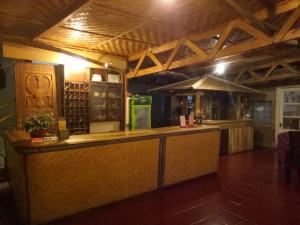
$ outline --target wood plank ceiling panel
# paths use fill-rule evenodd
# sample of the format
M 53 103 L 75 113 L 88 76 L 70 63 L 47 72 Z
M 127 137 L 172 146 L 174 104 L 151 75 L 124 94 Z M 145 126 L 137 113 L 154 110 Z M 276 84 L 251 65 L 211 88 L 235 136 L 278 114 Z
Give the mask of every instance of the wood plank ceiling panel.
M 38 0 L 0 0 L 0 32 L 4 33 L 7 35 L 14 36 L 31 37 L 35 33 L 41 31 L 48 20 L 52 20 L 53 19 L 75 2 L 75 0 L 63 0 L 65 1 L 57 0 L 48 1 Z
M 163 25 L 157 24 L 153 22 L 151 22 L 135 30 L 130 32 L 123 36 L 122 37 L 130 38 L 138 41 L 142 41 L 147 42 L 151 45 L 157 45 L 165 43 L 174 40 L 178 39 L 188 34 L 188 31 L 183 29 L 174 29 L 172 26 L 168 25 Z
M 98 49 L 104 52 L 111 53 L 109 54 L 123 55 L 132 54 L 136 52 L 139 52 L 150 47 L 151 45 L 145 43 L 141 43 L 132 41 L 129 41 L 121 39 L 116 39 L 111 41 L 110 41 L 100 45 L 99 44 L 97 49 Z
M 142 19 L 138 20 L 136 18 L 130 17 L 126 15 L 120 14 L 108 9 L 100 8 L 92 4 L 92 5 L 82 10 L 64 23 L 61 26 L 71 28 L 88 32 L 92 32 L 97 33 L 101 36 L 107 36 L 113 37 L 133 28 L 138 25 L 144 21 Z
M 94 49 L 98 49 L 109 53 L 127 56 L 138 52 L 154 45 L 160 44 L 177 38 L 186 34 L 186 32 L 182 30 L 177 30 L 174 32 L 173 28 L 163 23 L 154 23 L 150 21 L 159 14 L 165 14 L 179 7 L 183 4 L 191 2 L 193 0 L 187 0 L 181 1 L 171 7 L 161 7 L 162 1 L 150 1 L 146 0 L 140 1 L 117 1 L 95 1 L 88 7 L 80 11 L 74 15 L 66 22 L 62 24 L 60 28 L 67 29 L 72 29 L 82 33 L 92 33 L 99 36 L 102 40 L 98 42 L 97 46 L 89 47 Z M 66 41 L 64 36 L 56 36 L 56 41 L 59 43 L 68 42 L 68 35 Z M 44 35 L 40 40 L 45 40 L 50 39 L 49 35 Z M 76 40 L 72 40 L 74 47 L 80 45 Z M 131 29 L 133 33 L 128 32 Z M 127 42 L 127 46 L 123 44 Z
M 114 10 L 122 13 L 125 14 L 142 18 L 153 19 L 157 17 L 158 15 L 167 14 L 176 10 L 181 9 L 181 7 L 191 2 L 191 0 L 174 0 L 174 2 L 165 2 L 161 0 L 107 0 L 105 1 L 95 1 L 94 5 L 96 6 Z
M 47 43 L 53 45 L 65 45 L 68 47 L 78 48 L 89 49 L 98 50 L 98 48 L 95 48 L 98 43 L 102 41 L 107 40 L 107 37 L 103 36 L 100 36 L 96 34 L 84 32 L 76 31 L 78 30 L 67 29 L 60 27 L 50 31 L 45 35 L 41 38 L 38 39 L 39 41 Z

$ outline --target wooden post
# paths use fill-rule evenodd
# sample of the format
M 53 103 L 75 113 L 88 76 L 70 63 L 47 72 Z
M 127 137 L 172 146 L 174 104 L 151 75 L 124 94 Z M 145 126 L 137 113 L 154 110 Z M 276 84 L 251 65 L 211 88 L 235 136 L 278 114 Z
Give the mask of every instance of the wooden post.
M 172 95 L 171 98 L 171 118 L 172 120 L 176 119 L 176 111 L 177 101 L 177 97 L 176 95 Z
M 239 121 L 241 113 L 240 111 L 241 103 L 241 95 L 237 95 L 237 102 L 236 107 L 237 105 L 236 114 L 236 119 L 238 119 Z
M 201 97 L 200 93 L 196 93 L 195 102 L 195 114 L 196 116 L 200 114 L 201 110 Z

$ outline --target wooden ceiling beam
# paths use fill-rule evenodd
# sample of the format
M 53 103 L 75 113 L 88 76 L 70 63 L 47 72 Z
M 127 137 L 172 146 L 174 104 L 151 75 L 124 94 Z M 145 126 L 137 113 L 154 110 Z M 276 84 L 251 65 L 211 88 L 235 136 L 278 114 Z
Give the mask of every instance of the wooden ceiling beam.
M 277 43 L 283 40 L 285 36 L 292 27 L 299 17 L 300 15 L 300 6 L 296 9 L 295 9 L 289 17 L 288 19 L 284 24 L 280 31 L 276 34 L 274 38 L 274 42 Z
M 247 69 L 254 70 L 258 70 L 268 68 L 270 67 L 271 68 L 274 66 L 276 66 L 284 64 L 288 64 L 300 61 L 300 56 L 296 56 L 298 57 L 294 57 L 282 59 L 265 63 L 259 65 L 251 66 L 248 65 L 242 68 L 241 70 Z M 236 73 L 231 73 L 227 75 L 229 76 L 235 76 L 233 75 L 238 74 L 238 71 L 234 72 Z M 273 70 L 275 69 L 274 67 Z
M 264 78 L 269 77 L 274 70 L 277 66 L 278 65 L 275 65 L 271 66 L 271 67 L 263 77 Z
M 271 62 L 276 62 L 283 59 L 285 60 L 297 57 L 300 55 L 300 48 L 290 45 L 286 46 L 284 42 L 276 45 L 271 45 L 263 48 L 251 50 L 250 51 L 225 57 L 218 58 L 205 62 L 201 62 L 194 66 L 189 69 L 182 68 L 181 72 L 188 72 L 194 75 L 201 73 L 210 74 L 214 69 L 216 64 L 223 62 L 230 64 L 229 71 L 229 75 L 233 74 L 234 75 L 238 74 L 243 68 L 251 68 L 258 65 L 264 65 Z M 195 71 L 197 73 L 192 73 L 191 71 Z
M 244 18 L 251 22 L 254 26 L 266 34 L 270 36 L 273 34 L 271 26 L 261 20 L 258 19 L 254 14 L 239 3 L 238 3 L 234 0 L 225 0 L 227 4 L 231 6 L 236 12 Z
M 185 38 L 178 40 L 178 42 L 177 42 L 175 47 L 169 56 L 165 64 L 164 65 L 163 69 L 165 70 L 169 69 L 169 67 L 172 62 L 176 56 L 178 52 L 182 46 L 183 44 L 186 40 Z
M 241 70 L 238 75 L 235 79 L 234 82 L 236 82 L 243 76 L 246 71 L 245 67 L 244 69 Z
M 239 82 L 238 83 L 238 84 L 247 85 L 260 83 L 265 82 L 277 80 L 287 79 L 292 78 L 299 78 L 300 80 L 300 72 L 296 73 L 288 73 L 277 75 L 271 76 L 261 79 L 252 79 L 246 80 Z
M 254 70 L 250 69 L 247 70 L 247 71 L 251 76 L 253 79 L 259 79 L 260 78 Z
M 151 51 L 151 50 L 150 48 L 147 54 L 147 56 L 156 64 L 154 65 L 161 67 L 159 68 L 163 68 L 163 66 L 161 62 L 159 60 Z
M 300 57 L 293 57 L 295 58 L 288 59 L 284 59 L 269 63 L 264 65 L 254 66 L 250 68 L 245 67 L 241 69 L 241 70 L 237 76 L 234 80 L 236 83 L 243 84 L 250 84 L 264 82 L 273 80 L 277 80 L 289 78 L 294 77 L 299 77 L 300 79 L 300 70 L 291 66 L 290 64 L 295 62 L 299 62 L 300 61 Z M 262 72 L 261 69 L 267 69 L 265 68 L 269 68 L 265 73 L 260 76 L 257 74 Z M 245 72 L 248 72 L 251 76 L 251 78 L 243 77 L 243 76 Z M 286 70 L 279 69 L 279 71 L 275 69 L 279 66 L 283 66 Z M 230 79 L 230 76 L 227 76 L 227 79 Z M 275 72 L 275 74 L 272 73 Z
M 94 1 L 92 0 L 76 0 L 72 5 L 65 10 L 59 15 L 52 20 L 49 20 L 41 32 L 37 34 L 33 34 L 32 40 L 37 40 L 51 31 L 54 30 L 82 9 L 86 7 L 92 3 Z
M 232 31 L 235 27 L 238 21 L 239 20 L 235 20 L 231 22 L 226 26 L 225 27 L 216 45 L 213 49 L 209 56 L 210 59 L 213 59 L 216 55 L 220 49 L 221 49 L 229 35 L 230 35 Z
M 13 37 L 5 34 L 0 33 L 0 40 L 13 43 L 20 44 L 36 48 L 39 48 L 45 50 L 52 51 L 65 54 L 70 56 L 78 58 L 86 61 L 100 66 L 105 67 L 104 63 L 98 61 L 94 59 L 77 54 L 73 52 L 68 51 L 62 48 L 56 47 L 40 42 L 35 41 L 28 39 L 22 37 L 14 36 Z M 111 65 L 110 69 L 111 69 L 118 72 L 125 72 Z
M 281 65 L 291 72 L 294 73 L 300 72 L 298 71 L 291 66 L 285 62 L 284 62 L 282 63 L 281 64 Z
M 144 51 L 144 52 L 137 65 L 133 73 L 134 77 L 136 75 L 142 64 L 147 54 L 147 51 Z
M 202 58 L 206 58 L 208 56 L 206 52 L 195 44 L 195 43 L 190 40 L 186 40 L 185 43 L 185 45 L 193 51 L 198 55 L 204 57 Z

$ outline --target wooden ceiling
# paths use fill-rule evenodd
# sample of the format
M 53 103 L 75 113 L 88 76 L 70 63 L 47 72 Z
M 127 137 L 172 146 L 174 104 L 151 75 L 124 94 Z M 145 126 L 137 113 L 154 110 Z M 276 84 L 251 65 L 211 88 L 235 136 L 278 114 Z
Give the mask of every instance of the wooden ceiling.
M 98 52 L 102 52 L 124 56 L 130 56 L 140 52 L 151 47 L 158 46 L 164 43 L 176 40 L 188 34 L 208 30 L 241 16 L 234 9 L 223 0 L 105 0 L 26 0 L 0 0 L 0 34 L 4 40 L 6 37 L 18 39 L 27 39 L 47 44 L 56 47 L 67 47 L 77 49 L 81 49 Z M 285 0 L 239 0 L 240 3 L 252 12 L 267 7 L 271 7 L 275 4 Z
M 256 64 L 262 64 L 290 57 L 295 59 L 300 53 L 298 44 L 282 44 L 283 41 L 296 39 L 300 37 L 300 8 L 300 0 L 46 0 L 0 0 L 0 40 L 22 42 L 35 44 L 39 47 L 48 46 L 57 49 L 69 48 L 110 54 L 128 57 L 130 70 L 127 74 L 129 78 L 171 70 L 181 73 L 185 73 L 193 75 L 209 71 L 219 58 L 226 59 L 235 64 L 230 74 L 230 79 L 234 81 L 245 67 L 255 69 Z M 252 73 L 251 79 L 258 78 Z M 197 66 L 185 67 L 192 64 Z M 191 74 L 188 70 L 193 70 Z

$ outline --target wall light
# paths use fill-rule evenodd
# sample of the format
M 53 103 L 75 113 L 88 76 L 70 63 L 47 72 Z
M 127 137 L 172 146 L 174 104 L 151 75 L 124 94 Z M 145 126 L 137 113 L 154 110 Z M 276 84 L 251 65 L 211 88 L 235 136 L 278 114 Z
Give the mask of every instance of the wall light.
M 220 75 L 224 74 L 228 66 L 228 64 L 224 63 L 220 63 L 216 65 L 214 73 L 215 71 L 215 73 Z
M 85 67 L 89 67 L 90 63 L 82 59 L 74 57 L 67 55 L 60 55 L 62 56 L 58 58 L 58 59 L 60 63 L 68 66 L 72 66 L 71 67 L 79 69 L 79 70 Z

